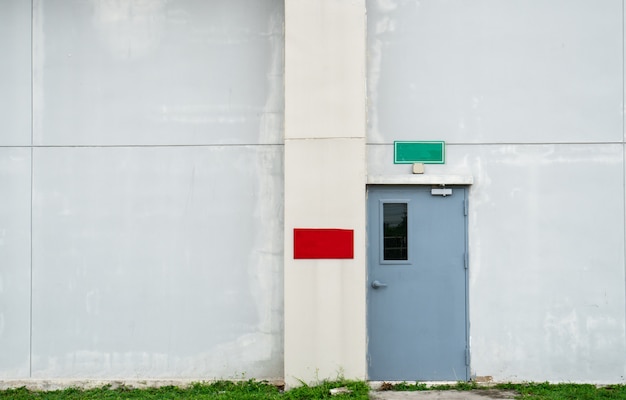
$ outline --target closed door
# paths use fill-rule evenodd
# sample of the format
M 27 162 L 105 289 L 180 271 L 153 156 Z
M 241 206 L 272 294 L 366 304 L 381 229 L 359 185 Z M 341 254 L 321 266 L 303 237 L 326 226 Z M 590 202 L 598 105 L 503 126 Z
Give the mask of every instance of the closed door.
M 368 369 L 370 380 L 434 381 L 439 380 L 464 381 L 469 379 L 469 362 L 467 316 L 467 191 L 464 187 L 370 186 L 368 192 Z

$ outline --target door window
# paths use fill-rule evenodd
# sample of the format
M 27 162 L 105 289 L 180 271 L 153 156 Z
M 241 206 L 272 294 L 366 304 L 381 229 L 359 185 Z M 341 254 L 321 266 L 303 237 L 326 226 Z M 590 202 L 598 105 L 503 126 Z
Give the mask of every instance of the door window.
M 391 201 L 386 200 L 381 202 L 381 236 L 382 240 L 381 247 L 381 263 L 388 264 L 407 264 L 409 260 L 409 253 L 408 246 L 409 242 L 408 211 L 408 202 L 395 200 Z

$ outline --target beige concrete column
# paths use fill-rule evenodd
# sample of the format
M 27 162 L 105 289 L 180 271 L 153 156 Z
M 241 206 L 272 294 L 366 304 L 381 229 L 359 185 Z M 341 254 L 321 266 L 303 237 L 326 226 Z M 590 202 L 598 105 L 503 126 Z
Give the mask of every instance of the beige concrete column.
M 287 385 L 298 385 L 300 380 L 307 382 L 343 375 L 348 378 L 366 379 L 366 345 L 365 164 L 365 132 L 366 128 L 365 65 L 366 17 L 364 0 L 285 0 L 285 202 L 285 377 Z M 354 259 L 295 260 L 293 256 L 293 228 L 331 228 L 354 229 Z

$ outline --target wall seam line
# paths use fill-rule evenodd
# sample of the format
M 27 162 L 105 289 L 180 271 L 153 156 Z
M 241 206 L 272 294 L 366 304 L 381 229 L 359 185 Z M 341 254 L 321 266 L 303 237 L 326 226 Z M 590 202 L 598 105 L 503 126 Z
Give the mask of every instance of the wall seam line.
M 519 142 L 490 142 L 478 143 L 456 142 L 445 142 L 445 146 L 508 146 L 527 145 L 532 146 L 555 145 L 621 145 L 625 143 L 623 139 L 622 141 L 588 142 L 529 142 L 525 143 Z M 371 142 L 365 144 L 369 146 L 393 146 L 394 143 L 375 143 Z M 624 125 L 624 121 L 622 121 L 622 125 Z
M 194 145 L 184 144 L 147 144 L 135 145 L 131 144 L 113 145 L 33 145 L 35 144 L 27 145 L 0 145 L 0 148 L 76 148 L 137 148 L 180 147 L 261 147 L 284 146 L 283 142 L 274 144 L 198 144 Z M 32 117 L 31 122 L 32 124 Z
M 343 140 L 363 140 L 366 138 L 363 136 L 361 137 L 306 137 L 288 138 L 284 138 L 285 142 L 288 141 L 298 141 L 317 140 L 334 140 L 338 139 Z

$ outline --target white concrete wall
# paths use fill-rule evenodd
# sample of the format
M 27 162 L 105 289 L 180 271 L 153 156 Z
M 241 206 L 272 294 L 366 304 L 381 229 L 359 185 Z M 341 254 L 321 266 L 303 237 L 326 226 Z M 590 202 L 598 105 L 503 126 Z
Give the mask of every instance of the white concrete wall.
M 624 52 L 623 1 L 379 0 L 200 1 L 190 0 L 135 2 L 8 0 L 0 3 L 0 128 L 0 365 L 0 379 L 97 378 L 285 378 L 289 385 L 333 377 L 366 378 L 365 280 L 365 176 L 410 176 L 410 165 L 393 165 L 393 140 L 446 140 L 446 165 L 426 165 L 427 175 L 473 175 L 470 193 L 470 326 L 473 375 L 505 380 L 623 382 L 626 375 L 625 210 Z M 293 260 L 293 228 L 354 228 L 355 258 L 347 260 Z
M 289 385 L 342 376 L 361 379 L 366 377 L 365 285 L 366 260 L 365 254 L 365 6 L 363 1 L 341 0 L 290 0 L 285 3 L 285 254 L 285 381 Z M 354 259 L 293 260 L 293 228 L 338 228 L 354 230 L 355 250 Z
M 95 378 L 281 378 L 283 374 L 282 328 L 283 196 L 283 1 L 173 1 L 125 2 L 33 0 L 0 2 L 0 48 L 5 59 L 0 66 L 0 120 L 3 125 L 0 137 L 0 309 L 0 379 Z
M 31 141 L 31 54 L 30 50 L 31 34 L 31 8 L 29 2 L 14 0 L 0 2 L 0 45 L 3 60 L 0 64 L 0 126 L 0 355 L 0 377 L 27 377 L 29 372 L 30 310 L 30 229 L 31 213 L 30 209 L 31 193 Z
M 540 380 L 594 382 L 625 382 L 626 372 L 624 222 L 624 175 L 623 84 L 624 18 L 622 1 L 501 1 L 497 0 L 413 1 L 370 0 L 368 5 L 368 175 L 411 175 L 410 165 L 393 165 L 393 140 L 446 140 L 447 149 L 446 165 L 426 165 L 426 174 L 472 175 L 469 222 L 471 367 L 473 376 L 490 376 L 499 381 Z

